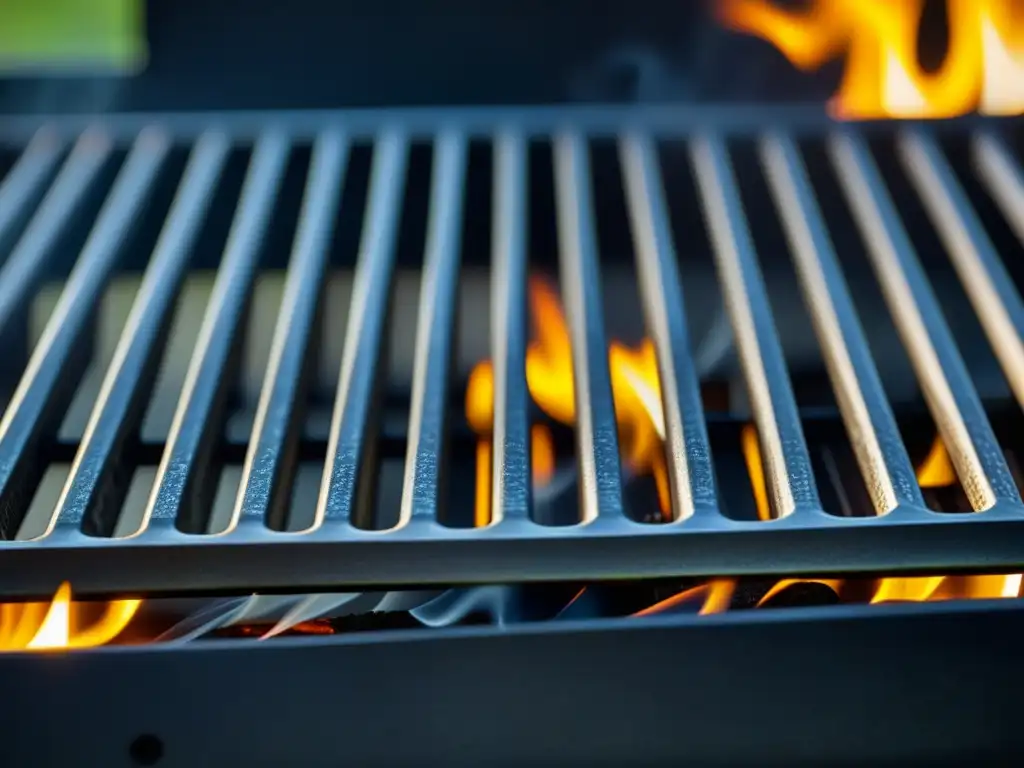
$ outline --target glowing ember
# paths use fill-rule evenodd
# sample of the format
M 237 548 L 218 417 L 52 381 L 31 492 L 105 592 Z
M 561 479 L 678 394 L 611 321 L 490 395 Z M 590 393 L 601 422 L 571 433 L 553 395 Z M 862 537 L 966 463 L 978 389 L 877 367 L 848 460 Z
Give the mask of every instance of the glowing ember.
M 652 474 L 656 484 L 662 518 L 668 520 L 671 516 L 667 470 L 663 448 L 665 430 L 660 387 L 654 345 L 646 338 L 636 349 L 614 342 L 609 345 L 608 358 L 621 449 L 627 471 L 637 475 Z M 526 352 L 526 380 L 531 397 L 548 417 L 569 427 L 575 423 L 574 384 L 570 335 L 558 296 L 554 288 L 540 278 L 530 280 L 530 304 L 535 337 Z M 480 437 L 477 454 L 476 526 L 485 525 L 490 521 L 490 470 L 494 396 L 493 366 L 488 360 L 477 365 L 470 375 L 466 399 L 466 414 L 470 425 Z M 544 425 L 533 427 L 531 443 L 534 482 L 541 486 L 550 479 L 554 468 L 554 454 L 551 433 Z
M 93 647 L 103 645 L 115 639 L 126 627 L 136 613 L 142 601 L 137 599 L 112 601 L 104 605 L 102 615 L 88 626 L 80 626 L 85 618 L 85 605 L 71 601 L 71 586 L 65 582 L 58 589 L 50 603 L 9 603 L 0 605 L 0 650 L 46 650 Z
M 949 40 L 945 57 L 937 72 L 925 72 L 918 59 L 917 41 L 925 0 L 809 0 L 801 10 L 785 9 L 768 0 L 719 0 L 719 18 L 730 28 L 763 38 L 777 47 L 797 68 L 813 71 L 828 61 L 845 56 L 844 79 L 829 106 L 836 117 L 851 119 L 951 117 L 977 110 L 983 114 L 1004 115 L 1024 113 L 1024 4 L 1019 0 L 948 0 Z

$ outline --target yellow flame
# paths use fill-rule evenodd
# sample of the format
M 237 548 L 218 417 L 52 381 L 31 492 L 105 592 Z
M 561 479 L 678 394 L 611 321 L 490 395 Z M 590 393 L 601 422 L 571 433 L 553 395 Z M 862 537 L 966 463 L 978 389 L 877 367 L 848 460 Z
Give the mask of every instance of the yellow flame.
M 947 487 L 955 484 L 958 480 L 955 469 L 944 443 L 940 437 L 936 436 L 926 457 L 917 472 L 917 477 L 919 484 L 922 488 L 932 488 Z
M 923 602 L 958 598 L 979 599 L 1017 596 L 1020 590 L 1022 574 L 1009 575 L 898 577 L 884 578 L 879 581 L 871 602 L 902 601 Z M 959 481 L 950 457 L 941 437 L 936 435 L 927 456 L 916 471 L 918 483 L 923 488 L 934 488 L 949 487 Z
M 665 427 L 655 349 L 651 341 L 645 339 L 637 348 L 631 348 L 617 342 L 609 344 L 608 362 L 623 461 L 632 473 L 653 475 L 656 486 L 663 519 L 670 519 L 671 508 L 667 467 L 663 449 Z M 530 282 L 530 304 L 535 339 L 528 345 L 525 370 L 528 389 L 533 400 L 546 415 L 555 421 L 570 426 L 575 423 L 574 374 L 569 331 L 556 290 L 544 280 L 532 278 Z M 490 434 L 493 426 L 494 376 L 492 362 L 483 361 L 474 368 L 469 377 L 465 406 L 468 423 L 481 438 L 477 454 L 477 485 L 475 519 L 478 525 L 486 525 L 490 519 Z M 549 480 L 554 468 L 554 450 L 550 430 L 534 426 L 532 433 L 533 473 L 535 482 L 542 485 Z
M 127 626 L 136 613 L 142 601 L 137 599 L 119 600 L 106 603 L 102 615 L 92 624 L 83 628 L 78 627 L 82 620 L 83 606 L 72 601 L 71 585 L 64 581 L 59 587 L 50 603 L 9 603 L 0 605 L 0 650 L 45 650 L 94 647 L 108 643 L 117 637 Z
M 758 436 L 756 429 L 752 424 L 745 424 L 742 429 L 740 436 L 741 448 L 745 461 L 754 496 L 757 516 L 759 520 L 766 521 L 772 517 Z
M 977 110 L 986 114 L 1019 114 L 1024 112 L 1024 8 L 1019 0 L 947 0 L 949 35 L 947 53 L 937 72 L 925 72 L 918 59 L 917 42 L 925 0 L 810 0 L 803 9 L 785 9 L 769 0 L 719 0 L 719 19 L 732 29 L 763 38 L 780 50 L 796 68 L 813 71 L 828 61 L 845 55 L 845 69 L 841 84 L 829 105 L 836 116 L 849 119 L 949 117 Z

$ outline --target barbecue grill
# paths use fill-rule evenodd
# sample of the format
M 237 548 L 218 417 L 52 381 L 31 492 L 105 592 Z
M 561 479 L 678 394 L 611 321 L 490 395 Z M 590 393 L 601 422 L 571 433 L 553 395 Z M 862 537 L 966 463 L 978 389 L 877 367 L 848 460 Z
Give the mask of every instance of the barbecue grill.
M 18 708 L 0 727 L 11 763 L 104 765 L 504 763 L 816 763 L 1010 761 L 1024 752 L 1009 702 L 1023 677 L 1012 643 L 1024 615 L 1016 599 L 870 605 L 867 583 L 896 576 L 1012 574 L 1024 566 L 1020 406 L 1024 405 L 1023 166 L 1021 122 L 971 116 L 937 122 L 835 122 L 813 106 L 738 105 L 465 107 L 19 115 L 0 120 L 0 598 L 48 601 L 65 581 L 89 600 L 143 598 L 155 608 L 204 607 L 151 642 L 64 653 L 0 654 L 0 666 Z M 538 275 L 564 303 L 570 419 L 552 417 L 536 389 Z M 644 338 L 656 361 L 656 389 L 629 380 L 658 437 L 648 473 L 637 470 L 612 344 Z M 790 579 L 832 586 L 781 609 L 671 614 L 695 588 L 705 602 L 764 607 Z M 468 401 L 484 360 L 493 385 L 482 430 Z M 50 718 L 56 697 L 77 711 L 45 742 L 29 726 Z M 932 455 L 946 456 L 946 481 L 924 479 Z M 275 638 L 305 621 L 309 634 Z M 536 480 L 549 459 L 552 482 Z

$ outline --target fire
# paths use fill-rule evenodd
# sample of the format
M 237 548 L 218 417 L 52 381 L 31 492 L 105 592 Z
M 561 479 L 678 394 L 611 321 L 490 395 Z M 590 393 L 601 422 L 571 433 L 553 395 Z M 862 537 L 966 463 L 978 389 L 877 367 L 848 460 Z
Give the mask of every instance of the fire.
M 681 605 L 701 601 L 700 615 L 707 615 L 727 611 L 736 587 L 736 581 L 732 579 L 718 579 L 684 591 L 633 614 L 634 618 L 658 614 Z
M 878 579 L 869 602 L 873 604 L 895 601 L 921 602 L 954 599 L 983 599 L 1019 596 L 1023 574 L 1010 575 L 894 577 Z M 957 482 L 957 475 L 944 443 L 937 435 L 916 474 L 922 488 L 947 487 Z M 741 445 L 753 489 L 759 519 L 768 520 L 770 515 L 765 488 L 765 479 L 756 432 L 752 425 L 746 425 L 741 433 Z M 824 584 L 839 594 L 843 587 L 843 579 L 785 579 L 776 583 L 758 602 L 759 608 L 791 584 L 813 582 Z M 658 612 L 706 594 L 698 587 L 686 591 L 648 609 L 640 614 Z
M 667 521 L 671 516 L 668 476 L 663 447 L 665 428 L 655 350 L 652 342 L 646 338 L 635 349 L 613 341 L 608 347 L 608 360 L 621 449 L 627 470 L 636 475 L 652 474 L 656 485 L 661 515 Z M 574 379 L 569 331 L 556 290 L 542 279 L 532 278 L 530 282 L 530 306 L 535 338 L 527 348 L 525 370 L 528 389 L 533 400 L 549 418 L 567 426 L 575 424 Z M 491 361 L 482 361 L 471 371 L 466 396 L 467 421 L 478 435 L 477 463 L 476 526 L 486 525 L 490 520 L 490 471 L 494 397 L 494 376 Z M 534 425 L 531 438 L 534 483 L 542 486 L 552 477 L 555 459 L 551 431 L 544 425 Z
M 85 604 L 73 602 L 69 583 L 65 582 L 59 587 L 50 603 L 7 603 L 0 606 L 0 650 L 47 650 L 94 647 L 106 644 L 116 638 L 127 626 L 136 613 L 142 601 L 137 599 L 119 600 L 106 603 L 100 616 L 90 624 L 83 626 L 88 614 Z
M 1024 113 L 1024 4 L 1019 0 L 947 0 L 949 36 L 946 55 L 937 72 L 925 72 L 918 59 L 917 40 L 925 0 L 809 0 L 801 10 L 783 9 L 770 0 L 721 0 L 718 6 L 721 21 L 730 28 L 765 39 L 777 47 L 795 67 L 808 71 L 815 70 L 828 61 L 845 56 L 845 71 L 838 90 L 829 104 L 834 116 L 851 119 L 952 117 L 976 110 L 984 114 L 1007 115 Z

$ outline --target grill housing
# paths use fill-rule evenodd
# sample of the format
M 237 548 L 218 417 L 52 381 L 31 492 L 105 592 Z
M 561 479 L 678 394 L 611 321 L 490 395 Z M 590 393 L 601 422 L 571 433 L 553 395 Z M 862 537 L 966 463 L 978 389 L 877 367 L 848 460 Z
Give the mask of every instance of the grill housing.
M 0 316 L 5 333 L 15 332 L 76 202 L 100 174 L 111 152 L 128 151 L 0 425 L 0 576 L 9 595 L 45 595 L 62 578 L 87 593 L 361 587 L 708 574 L 785 574 L 1014 568 L 1024 561 L 1024 508 L 990 423 L 868 143 L 892 125 L 834 126 L 815 109 L 427 110 L 388 113 L 179 115 L 7 120 L 0 139 L 24 151 L 3 182 L 0 241 L 12 241 L 0 275 Z M 659 353 L 675 521 L 662 525 L 637 524 L 624 515 L 617 439 L 606 359 L 592 174 L 586 143 L 595 137 L 618 142 L 647 326 Z M 756 523 L 721 515 L 685 313 L 657 146 L 680 146 L 692 165 L 758 431 L 777 520 Z M 525 354 L 526 148 L 534 138 L 552 140 L 562 288 L 574 344 L 583 525 L 554 528 L 531 523 Z M 497 377 L 494 503 L 502 519 L 485 529 L 458 529 L 439 525 L 453 321 L 468 144 L 475 138 L 494 142 L 492 335 Z M 730 141 L 739 137 L 756 141 L 860 467 L 878 517 L 842 518 L 821 508 L 796 402 L 737 181 Z M 932 513 L 923 500 L 805 170 L 799 140 L 825 136 L 852 213 L 931 412 L 957 467 L 974 514 Z M 1010 382 L 1020 382 L 1024 307 L 995 249 L 935 139 L 946 131 L 971 132 L 982 179 L 1007 209 L 1024 197 L 1021 173 L 997 123 L 963 119 L 938 126 L 904 125 L 899 145 L 993 346 Z M 433 145 L 433 169 L 400 526 L 386 532 L 354 527 L 372 458 L 382 349 L 402 196 L 411 142 L 427 140 Z M 253 151 L 204 321 L 140 533 L 114 536 L 128 465 L 198 226 L 232 146 L 249 145 Z M 375 145 L 359 254 L 315 531 L 280 533 L 265 524 L 282 513 L 293 478 L 326 264 L 325 256 L 352 143 L 369 140 Z M 268 224 L 292 145 L 314 142 L 269 368 L 236 501 L 236 527 L 216 536 L 197 532 L 213 495 L 210 465 L 220 449 L 232 371 Z M 90 322 L 145 201 L 175 144 L 188 146 L 189 159 L 49 531 L 31 541 L 12 539 L 85 366 Z M 67 142 L 76 146 L 49 183 Z

